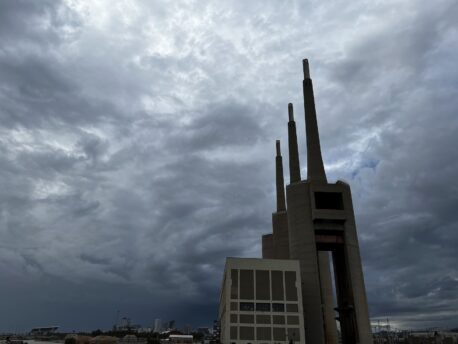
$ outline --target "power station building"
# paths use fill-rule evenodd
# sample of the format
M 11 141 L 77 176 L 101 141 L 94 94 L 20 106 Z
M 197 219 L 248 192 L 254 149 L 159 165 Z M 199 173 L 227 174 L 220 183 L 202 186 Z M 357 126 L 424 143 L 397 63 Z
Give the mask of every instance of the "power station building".
M 303 61 L 303 89 L 306 131 L 307 163 L 307 179 L 302 179 L 299 159 L 296 129 L 292 104 L 288 104 L 288 140 L 290 181 L 285 190 L 280 142 L 276 141 L 276 173 L 277 209 L 272 215 L 272 233 L 262 236 L 262 259 L 247 260 L 243 262 L 243 269 L 234 267 L 237 261 L 232 258 L 227 261 L 220 306 L 220 317 L 226 321 L 225 326 L 221 321 L 222 343 L 265 343 L 292 342 L 319 344 L 338 344 L 338 326 L 342 344 L 373 344 L 361 261 L 350 187 L 346 182 L 328 183 L 321 153 L 312 82 L 310 77 L 308 59 Z M 252 271 L 255 275 L 264 271 L 264 275 L 272 276 L 273 271 L 291 271 L 289 264 L 298 264 L 300 275 L 296 279 L 297 289 L 301 295 L 298 297 L 299 321 L 301 328 L 297 336 L 285 336 L 283 340 L 273 335 L 276 326 L 273 322 L 271 336 L 246 336 L 241 323 L 231 321 L 240 310 L 242 300 L 239 300 L 239 309 L 235 309 L 234 301 L 229 302 L 226 294 L 235 277 L 228 270 Z M 250 301 L 255 305 L 258 300 L 254 298 Z M 269 283 L 266 279 L 255 283 Z
M 304 325 L 302 304 L 301 277 L 298 260 L 284 260 L 245 258 L 227 258 L 220 299 L 219 315 L 221 330 L 221 343 L 262 343 L 297 342 L 301 344 L 305 343 Z

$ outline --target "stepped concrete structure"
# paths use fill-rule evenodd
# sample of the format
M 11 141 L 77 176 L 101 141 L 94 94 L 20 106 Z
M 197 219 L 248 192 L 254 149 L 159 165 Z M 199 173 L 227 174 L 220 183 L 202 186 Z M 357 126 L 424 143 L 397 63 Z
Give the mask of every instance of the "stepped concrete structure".
M 337 344 L 337 334 L 335 314 L 340 324 L 342 343 L 347 344 L 361 343 L 366 344 L 373 343 L 360 255 L 350 188 L 346 182 L 328 183 L 322 158 L 315 106 L 312 81 L 310 77 L 308 60 L 303 60 L 303 89 L 306 131 L 307 155 L 307 179 L 302 180 L 299 159 L 296 129 L 292 104 L 288 104 L 288 137 L 290 184 L 286 186 L 286 208 L 285 204 L 282 160 L 279 143 L 277 140 L 276 174 L 277 198 L 277 211 L 272 214 L 273 234 L 263 235 L 263 258 L 276 259 L 290 259 L 299 261 L 301 275 L 303 311 L 306 343 L 321 344 Z M 337 298 L 337 306 L 334 310 L 333 276 Z M 332 276 L 330 268 L 331 256 L 335 275 Z

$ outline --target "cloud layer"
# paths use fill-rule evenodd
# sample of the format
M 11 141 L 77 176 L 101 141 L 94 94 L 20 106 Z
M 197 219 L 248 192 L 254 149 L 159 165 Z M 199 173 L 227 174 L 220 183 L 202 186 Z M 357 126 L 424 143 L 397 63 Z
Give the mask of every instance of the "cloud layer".
M 141 2 L 137 1 L 19 1 L 0 2 L 0 187 L 0 260 L 1 330 L 26 330 L 33 326 L 57 324 L 66 330 L 110 328 L 118 312 L 148 326 L 154 318 L 177 319 L 179 326 L 209 324 L 215 316 L 225 256 L 260 256 L 260 236 L 270 230 L 270 214 L 274 208 L 274 140 L 286 141 L 286 103 L 296 104 L 302 166 L 306 170 L 301 91 L 301 59 L 310 58 L 325 165 L 330 180 L 345 179 L 352 187 L 372 318 L 389 318 L 399 327 L 458 326 L 458 305 L 458 214 L 457 162 L 458 56 L 458 6 L 453 0 L 388 2 L 358 1 L 286 1 Z

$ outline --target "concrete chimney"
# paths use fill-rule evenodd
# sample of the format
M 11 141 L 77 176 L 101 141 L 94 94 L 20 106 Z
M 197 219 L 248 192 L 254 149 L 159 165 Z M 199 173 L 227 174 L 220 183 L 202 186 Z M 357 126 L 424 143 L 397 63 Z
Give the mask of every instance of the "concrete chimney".
M 284 183 L 283 168 L 281 152 L 280 144 L 280 140 L 276 140 L 276 149 L 277 153 L 276 158 L 276 181 L 277 203 L 277 212 L 286 210 L 286 205 L 284 187 Z
M 289 155 L 289 160 L 290 180 L 290 184 L 293 183 L 300 182 L 301 178 L 299 158 L 298 150 L 296 126 L 294 119 L 293 104 L 289 102 L 288 107 L 289 120 L 288 125 L 288 133 Z
M 303 90 L 305 117 L 306 131 L 307 153 L 307 180 L 312 181 L 322 182 L 326 183 L 327 181 L 322 158 L 320 143 L 314 99 L 313 86 L 310 76 L 308 60 L 304 58 L 303 63 L 304 80 L 303 81 Z

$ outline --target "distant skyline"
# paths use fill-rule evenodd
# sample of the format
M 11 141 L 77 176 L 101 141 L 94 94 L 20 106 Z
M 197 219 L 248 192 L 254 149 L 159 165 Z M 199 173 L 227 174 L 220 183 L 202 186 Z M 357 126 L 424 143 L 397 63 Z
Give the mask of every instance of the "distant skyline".
M 458 115 L 458 3 L 452 0 L 426 1 L 281 1 L 53 1 L 1 0 L 0 5 L 0 304 L 0 331 L 25 331 L 36 326 L 59 325 L 63 331 L 109 329 L 114 324 L 117 312 L 144 326 L 153 326 L 155 318 L 175 319 L 178 326 L 210 326 L 216 315 L 225 257 L 261 257 L 260 235 L 271 231 L 271 214 L 275 209 L 275 139 L 282 140 L 286 184 L 289 180 L 287 148 L 287 103 L 294 103 L 303 176 L 307 174 L 302 96 L 302 58 L 308 58 L 313 79 L 323 158 L 329 181 L 343 179 L 351 184 L 371 319 L 389 319 L 392 326 L 405 328 L 458 327 L 458 184 Z

